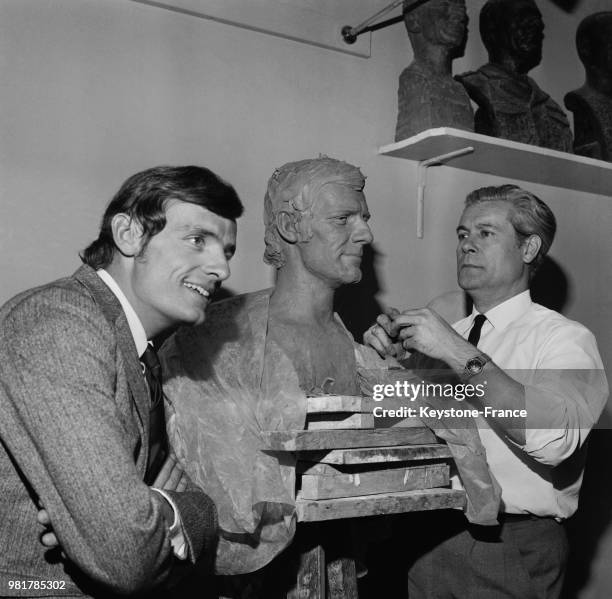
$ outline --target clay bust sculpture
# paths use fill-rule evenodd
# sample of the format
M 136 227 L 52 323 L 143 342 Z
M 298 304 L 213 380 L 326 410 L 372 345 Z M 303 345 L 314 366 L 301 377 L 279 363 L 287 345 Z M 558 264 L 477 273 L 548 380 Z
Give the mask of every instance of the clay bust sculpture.
M 612 162 L 612 12 L 607 11 L 593 14 L 585 18 L 579 25 L 576 35 L 576 43 L 579 56 L 585 68 L 586 80 L 583 86 L 576 90 L 569 92 L 565 97 L 565 106 L 574 113 L 574 149 L 575 153 Z
M 568 152 L 572 150 L 572 137 L 567 118 L 560 106 L 526 74 L 541 62 L 544 25 L 539 11 L 533 0 L 488 0 L 480 12 L 480 34 L 489 55 L 489 63 L 474 72 L 465 73 L 455 77 L 464 85 L 470 96 L 479 106 L 475 116 L 475 131 L 479 133 Z
M 398 94 L 398 116 L 395 137 L 396 142 L 430 128 L 446 126 L 473 131 L 473 113 L 470 101 L 464 89 L 452 77 L 452 60 L 463 55 L 467 34 L 467 18 L 464 0 L 429 0 L 425 3 L 404 14 L 404 20 L 414 53 L 414 61 L 400 74 Z M 405 2 L 405 7 L 411 3 Z
M 171 443 L 193 480 L 214 499 L 219 515 L 220 541 L 216 569 L 221 574 L 249 573 L 263 567 L 290 543 L 295 531 L 295 462 L 279 462 L 278 456 L 263 452 L 262 431 L 305 429 L 307 396 L 325 393 L 360 395 L 357 368 L 381 365 L 376 353 L 355 343 L 333 310 L 334 291 L 341 285 L 360 281 L 362 248 L 373 239 L 367 223 L 369 216 L 363 190 L 365 179 L 357 167 L 328 157 L 285 164 L 272 174 L 265 197 L 265 261 L 277 267 L 276 287 L 236 297 L 211 305 L 204 324 L 191 331 L 181 330 L 165 344 L 162 354 L 166 379 L 164 386 L 173 413 L 168 424 Z

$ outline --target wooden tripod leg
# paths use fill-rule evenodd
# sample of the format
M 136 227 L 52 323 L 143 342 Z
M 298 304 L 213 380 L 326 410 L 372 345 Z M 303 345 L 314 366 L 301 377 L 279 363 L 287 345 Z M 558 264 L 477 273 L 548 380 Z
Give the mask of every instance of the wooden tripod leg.
M 357 584 L 355 560 L 351 558 L 340 558 L 327 563 L 328 592 L 327 599 L 358 599 L 358 588 Z
M 326 599 L 325 586 L 325 555 L 323 547 L 319 544 L 303 552 L 300 556 L 296 587 L 288 593 L 287 599 Z

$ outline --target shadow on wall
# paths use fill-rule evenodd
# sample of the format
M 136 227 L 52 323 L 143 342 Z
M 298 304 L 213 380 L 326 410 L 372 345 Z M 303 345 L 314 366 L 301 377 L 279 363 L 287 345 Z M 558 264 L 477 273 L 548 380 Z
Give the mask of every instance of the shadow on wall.
M 342 286 L 335 294 L 334 309 L 339 315 L 347 328 L 358 342 L 362 342 L 363 333 L 372 324 L 383 309 L 375 297 L 381 290 L 377 273 L 377 264 L 381 255 L 374 245 L 367 245 L 364 249 L 361 266 L 362 278 L 360 282 L 356 284 Z
M 570 284 L 567 276 L 559 264 L 554 260 L 548 256 L 546 256 L 533 278 L 530 287 L 531 294 L 533 301 L 558 312 L 563 313 L 570 299 Z

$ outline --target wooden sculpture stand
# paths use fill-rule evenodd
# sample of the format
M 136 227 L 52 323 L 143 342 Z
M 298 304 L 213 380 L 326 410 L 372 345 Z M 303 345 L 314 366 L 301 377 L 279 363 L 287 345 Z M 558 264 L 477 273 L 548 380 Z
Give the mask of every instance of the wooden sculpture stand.
M 296 585 L 287 595 L 288 599 L 356 599 L 358 595 L 355 562 L 352 558 L 326 559 L 325 550 L 320 541 L 325 535 L 326 522 L 342 519 L 396 514 L 417 511 L 463 507 L 465 503 L 465 492 L 448 488 L 448 475 L 450 452 L 447 446 L 436 442 L 436 438 L 429 429 L 422 427 L 345 430 L 314 430 L 267 433 L 268 448 L 275 451 L 296 452 L 298 457 L 298 491 L 296 501 L 298 521 L 311 529 L 310 538 L 316 541 L 305 544 L 300 556 Z

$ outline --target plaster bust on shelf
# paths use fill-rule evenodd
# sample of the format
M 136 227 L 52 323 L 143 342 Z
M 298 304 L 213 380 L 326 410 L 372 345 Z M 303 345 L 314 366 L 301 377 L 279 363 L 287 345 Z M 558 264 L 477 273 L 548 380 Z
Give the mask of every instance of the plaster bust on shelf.
M 210 494 L 218 508 L 220 539 L 216 568 L 222 574 L 248 573 L 262 568 L 291 542 L 295 531 L 295 460 L 287 455 L 282 459 L 263 450 L 262 432 L 270 430 L 297 430 L 306 428 L 306 396 L 323 394 L 360 395 L 358 367 L 372 368 L 382 363 L 374 351 L 355 343 L 333 310 L 334 293 L 339 286 L 360 281 L 363 246 L 372 242 L 367 204 L 363 192 L 365 179 L 358 167 L 327 157 L 285 164 L 273 173 L 265 197 L 265 261 L 277 269 L 276 287 L 234 297 L 210 306 L 205 324 L 192 330 L 182 329 L 164 345 L 162 356 L 165 378 L 164 389 L 172 405 L 168 426 L 171 443 L 193 480 Z
M 604 11 L 587 16 L 579 25 L 576 35 L 576 44 L 579 56 L 585 68 L 586 78 L 584 85 L 578 89 L 570 92 L 565 96 L 565 106 L 573 112 L 575 134 L 574 149 L 575 153 L 612 162 L 612 11 Z
M 398 94 L 398 115 L 395 137 L 396 142 L 430 128 L 446 126 L 473 131 L 473 113 L 470 101 L 464 89 L 452 77 L 452 60 L 463 55 L 467 34 L 467 18 L 464 0 L 429 0 L 424 4 L 404 14 L 404 21 L 413 50 L 415 60 L 400 74 Z M 410 3 L 404 2 L 405 8 Z
M 561 107 L 526 74 L 541 62 L 544 25 L 540 12 L 533 0 L 488 0 L 480 12 L 480 34 L 489 55 L 489 63 L 472 72 L 468 72 L 455 77 L 464 85 L 470 96 L 479 106 L 475 116 L 475 132 L 568 152 L 572 150 L 572 137 L 567 118 Z

